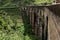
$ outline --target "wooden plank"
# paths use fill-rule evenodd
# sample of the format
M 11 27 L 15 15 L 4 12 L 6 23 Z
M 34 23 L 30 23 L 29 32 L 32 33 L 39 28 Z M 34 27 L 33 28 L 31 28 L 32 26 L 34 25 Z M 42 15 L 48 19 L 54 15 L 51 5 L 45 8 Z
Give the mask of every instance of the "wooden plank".
M 58 22 L 56 21 L 60 19 L 58 18 L 54 18 L 58 15 L 56 15 L 52 12 L 50 11 L 49 15 L 48 16 L 48 25 L 49 29 L 48 27 L 49 32 L 48 30 L 49 34 L 48 37 L 49 35 L 49 39 L 47 40 L 60 40 L 60 36 L 59 33 L 60 29 L 58 32 L 58 29 L 56 28 L 60 26 L 60 24 L 55 24 Z M 59 23 L 60 23 L 60 22 L 59 21 Z

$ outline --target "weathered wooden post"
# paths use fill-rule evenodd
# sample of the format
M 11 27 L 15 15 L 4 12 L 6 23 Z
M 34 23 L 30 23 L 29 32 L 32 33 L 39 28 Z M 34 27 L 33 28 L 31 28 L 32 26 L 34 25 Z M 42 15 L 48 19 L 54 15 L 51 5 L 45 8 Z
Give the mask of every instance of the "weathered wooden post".
M 48 11 L 46 7 L 44 7 L 44 40 L 48 40 Z
M 32 8 L 29 8 L 29 12 L 30 18 L 30 24 L 32 24 L 32 18 L 31 20 L 32 16 L 31 13 L 32 15 Z
M 39 9 L 39 22 L 38 20 L 39 24 L 39 31 L 38 29 L 40 38 L 42 40 L 44 39 L 42 39 L 43 35 L 43 29 L 42 31 L 43 27 L 42 29 L 43 23 L 43 10 L 41 9 Z

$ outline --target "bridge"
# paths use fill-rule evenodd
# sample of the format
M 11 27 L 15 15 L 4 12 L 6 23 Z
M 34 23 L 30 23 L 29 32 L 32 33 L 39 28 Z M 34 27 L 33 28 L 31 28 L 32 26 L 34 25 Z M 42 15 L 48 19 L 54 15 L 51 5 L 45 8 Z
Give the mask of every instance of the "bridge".
M 22 7 L 22 12 L 24 12 L 28 18 L 30 24 L 32 24 L 32 26 L 34 29 L 35 35 L 39 36 L 41 39 L 42 40 L 60 40 L 60 4 L 55 4 L 53 5 L 40 6 L 28 6 Z

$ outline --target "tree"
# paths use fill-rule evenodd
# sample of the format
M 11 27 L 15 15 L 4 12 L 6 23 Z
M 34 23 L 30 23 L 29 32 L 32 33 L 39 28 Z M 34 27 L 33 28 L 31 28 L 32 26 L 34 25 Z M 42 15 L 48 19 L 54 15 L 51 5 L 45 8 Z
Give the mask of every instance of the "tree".
M 45 3 L 50 4 L 54 1 L 52 0 L 35 0 L 34 5 L 38 5 L 39 6 L 45 4 Z
M 35 1 L 33 0 L 0 0 L 0 7 L 13 7 L 11 6 L 16 7 L 14 6 L 18 7 L 23 6 L 30 5 Z

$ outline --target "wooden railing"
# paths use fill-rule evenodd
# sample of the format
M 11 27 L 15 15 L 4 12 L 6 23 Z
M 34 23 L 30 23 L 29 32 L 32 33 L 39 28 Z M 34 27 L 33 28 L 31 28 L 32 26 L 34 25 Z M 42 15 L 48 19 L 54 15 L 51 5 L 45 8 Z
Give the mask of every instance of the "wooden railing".
M 30 20 L 30 24 L 32 24 L 32 26 L 34 29 L 35 35 L 39 36 L 41 40 L 47 40 L 48 30 L 47 32 L 48 26 L 48 18 L 47 13 L 48 15 L 47 8 L 46 7 L 40 6 L 29 6 L 21 8 L 26 12 L 27 16 L 27 18 L 28 16 Z

